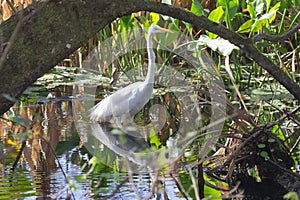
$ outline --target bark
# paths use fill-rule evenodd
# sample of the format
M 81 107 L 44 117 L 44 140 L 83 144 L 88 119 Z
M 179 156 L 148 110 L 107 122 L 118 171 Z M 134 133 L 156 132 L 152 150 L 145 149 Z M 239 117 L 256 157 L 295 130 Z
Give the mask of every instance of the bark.
M 263 55 L 254 47 L 251 39 L 246 39 L 218 24 L 210 21 L 204 16 L 197 16 L 180 8 L 146 0 L 84 0 L 80 1 L 68 0 L 48 0 L 33 4 L 15 15 L 7 21 L 0 25 L 0 52 L 1 56 L 0 63 L 0 115 L 9 109 L 27 87 L 33 83 L 38 78 L 85 43 L 90 38 L 106 25 L 119 17 L 139 11 L 151 11 L 170 16 L 193 24 L 196 28 L 208 30 L 216 34 L 238 46 L 251 58 L 267 71 L 286 88 L 296 99 L 300 100 L 300 87 L 294 82 L 277 66 Z

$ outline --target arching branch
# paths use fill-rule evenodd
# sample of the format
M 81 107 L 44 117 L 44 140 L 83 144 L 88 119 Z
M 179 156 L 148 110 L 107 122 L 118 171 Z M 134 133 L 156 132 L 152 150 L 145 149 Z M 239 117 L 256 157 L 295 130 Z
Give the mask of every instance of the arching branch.
M 207 30 L 216 34 L 238 46 L 252 59 L 265 69 L 289 91 L 296 99 L 300 100 L 300 87 L 295 83 L 277 66 L 258 51 L 253 45 L 251 39 L 246 39 L 218 24 L 210 21 L 204 16 L 197 16 L 180 8 L 155 2 L 144 0 L 87 0 L 83 1 L 63 0 L 48 0 L 35 3 L 0 25 L 0 32 L 1 52 L 0 81 L 0 114 L 2 114 L 12 106 L 14 102 L 22 93 L 25 89 L 50 69 L 77 49 L 100 30 L 117 18 L 126 15 L 139 11 L 148 11 L 155 12 L 173 17 L 190 23 L 199 28 Z M 14 37 L 11 36 L 18 25 L 19 27 Z
M 282 42 L 289 38 L 300 29 L 300 23 L 299 23 L 291 29 L 286 33 L 282 35 L 277 36 L 273 35 L 269 35 L 262 33 L 255 35 L 252 39 L 253 42 L 256 42 L 261 40 L 265 40 L 273 42 Z

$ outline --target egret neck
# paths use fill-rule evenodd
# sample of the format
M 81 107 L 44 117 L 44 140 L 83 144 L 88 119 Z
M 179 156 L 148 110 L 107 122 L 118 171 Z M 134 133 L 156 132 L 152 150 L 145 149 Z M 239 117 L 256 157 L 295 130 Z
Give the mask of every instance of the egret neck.
M 148 60 L 148 68 L 147 75 L 145 81 L 147 83 L 154 84 L 155 68 L 155 56 L 152 46 L 152 33 L 149 33 L 148 36 L 147 44 Z

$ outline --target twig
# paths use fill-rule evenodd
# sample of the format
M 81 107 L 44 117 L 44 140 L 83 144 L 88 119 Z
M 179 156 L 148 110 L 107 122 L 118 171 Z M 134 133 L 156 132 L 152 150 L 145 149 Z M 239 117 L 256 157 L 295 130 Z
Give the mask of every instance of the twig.
M 56 155 L 55 151 L 52 147 L 48 140 L 47 140 L 43 137 L 39 135 L 38 136 L 41 140 L 45 141 L 45 142 L 49 147 L 51 151 L 55 157 L 56 160 L 60 169 L 61 169 L 63 175 L 66 181 L 66 183 L 70 183 L 69 182 L 65 173 L 61 165 L 57 156 Z M 74 194 L 72 190 L 70 190 L 71 192 L 71 194 L 74 200 L 75 200 L 75 198 Z
M 300 142 L 300 137 L 298 137 L 296 141 L 290 150 L 290 154 L 297 148 Z M 296 130 L 293 134 L 293 135 L 299 132 L 300 130 L 299 128 L 298 130 Z
M 274 122 L 266 124 L 266 125 L 260 127 L 248 137 L 245 141 L 241 143 L 235 151 L 231 154 L 227 160 L 224 165 L 225 165 L 229 164 L 231 169 L 232 166 L 233 168 L 234 162 L 232 162 L 240 153 L 241 149 L 250 141 L 254 138 L 264 130 L 268 129 L 272 127 L 277 124 L 280 124 L 280 122 L 287 118 L 292 114 L 296 112 L 300 109 L 300 107 L 298 107 L 292 111 L 288 113 L 285 113 L 285 115 L 281 117 L 281 118 Z M 229 173 L 227 176 L 228 179 L 229 175 Z
M 265 40 L 273 42 L 281 42 L 289 38 L 296 32 L 300 29 L 300 23 L 297 24 L 297 25 L 290 30 L 284 34 L 279 36 L 269 35 L 262 33 L 260 33 L 256 35 L 252 38 L 252 40 L 254 43 L 261 40 Z
M 300 175 L 297 173 L 295 173 L 285 168 L 280 165 L 277 164 L 277 163 L 270 159 L 268 159 L 267 162 L 268 162 L 279 168 L 281 170 L 285 172 L 286 173 L 287 173 L 293 177 L 298 177 L 296 178 L 300 179 Z
M 6 0 L 6 2 L 10 8 L 13 12 L 15 14 L 17 11 L 13 4 L 10 0 Z
M 197 186 L 194 175 L 193 174 L 192 170 L 189 166 L 188 169 L 191 179 L 192 183 L 192 186 L 194 189 L 195 196 L 196 200 L 200 200 L 199 192 Z
M 198 184 L 199 196 L 201 199 L 204 198 L 204 186 L 205 182 L 203 174 L 203 162 L 201 162 L 201 158 L 199 158 L 200 162 L 197 167 L 198 169 Z
M 183 196 L 184 198 L 188 200 L 188 196 L 182 188 L 180 184 L 174 176 L 173 173 L 170 173 L 170 175 L 175 183 L 178 189 Z
M 23 143 L 23 141 L 20 141 L 11 147 L 10 148 L 10 149 L 5 152 L 4 153 L 0 155 L 0 161 L 4 159 L 5 159 L 5 157 L 13 151 L 14 151 L 14 148 L 15 150 L 17 146 Z
M 13 171 L 14 171 L 17 165 L 17 164 L 19 161 L 23 152 L 23 150 L 26 144 L 26 140 L 25 139 L 22 143 L 22 145 L 20 151 L 19 151 L 17 156 L 10 170 Z
M 244 196 L 243 194 L 239 194 L 233 195 L 232 194 L 238 190 L 240 183 L 241 182 L 238 182 L 235 187 L 223 195 L 222 194 L 222 199 L 233 198 L 243 198 Z
M 229 163 L 232 160 L 237 157 L 237 156 L 240 152 L 243 147 L 251 140 L 256 137 L 260 132 L 261 134 L 261 130 L 265 129 L 263 128 L 261 129 L 260 127 L 260 129 L 256 131 L 251 135 L 242 143 L 241 143 L 235 151 L 230 155 L 228 159 L 225 163 L 225 165 Z

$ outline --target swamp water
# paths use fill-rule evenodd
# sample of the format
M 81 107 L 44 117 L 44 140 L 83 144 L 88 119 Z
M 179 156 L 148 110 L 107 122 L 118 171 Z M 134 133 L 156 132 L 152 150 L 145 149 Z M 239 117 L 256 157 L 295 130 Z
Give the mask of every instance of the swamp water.
M 180 189 L 185 189 L 194 200 L 197 177 L 197 172 L 191 172 L 185 164 L 197 163 L 198 152 L 184 152 L 184 155 L 173 169 L 172 174 L 165 169 L 158 174 L 152 173 L 150 169 L 140 169 L 138 165 L 128 168 L 126 161 L 120 159 L 122 154 L 102 154 L 106 151 L 94 152 L 94 150 L 102 150 L 104 145 L 96 142 L 104 138 L 93 137 L 90 144 L 86 147 L 85 135 L 78 134 L 78 121 L 83 120 L 77 114 L 96 104 L 95 98 L 81 96 L 79 91 L 75 92 L 78 96 L 74 96 L 74 81 L 69 84 L 65 82 L 60 83 L 53 77 L 53 85 L 47 82 L 42 85 L 50 85 L 50 88 L 31 87 L 27 92 L 21 102 L 13 107 L 5 114 L 0 119 L 0 199 L 186 199 Z M 149 120 L 149 112 L 153 115 L 151 120 L 155 120 L 155 112 L 165 120 L 165 124 L 157 123 L 158 127 L 153 128 L 154 132 L 160 131 L 160 137 L 151 137 L 155 148 L 166 147 L 169 137 L 177 130 L 180 124 L 177 120 L 181 109 L 186 105 L 190 110 L 184 110 L 191 116 L 200 116 L 191 112 L 193 102 L 185 95 L 180 95 L 180 89 L 177 96 L 168 91 L 156 91 L 156 95 L 151 99 L 152 107 L 146 105 L 142 112 L 138 113 L 135 120 L 142 126 Z M 220 190 L 205 186 L 205 196 L 210 196 L 214 199 L 221 199 L 222 194 Z M 205 180 L 217 188 L 229 189 L 223 182 L 212 180 L 205 176 Z M 117 134 L 106 135 L 107 142 L 115 140 Z M 187 117 L 183 128 L 190 128 Z M 127 147 L 120 136 L 121 147 Z M 124 153 L 136 150 L 138 148 L 129 149 Z M 49 81 L 49 77 L 45 77 L 45 81 Z M 178 99 L 182 100 L 179 107 Z M 84 103 L 90 104 L 85 108 Z M 92 90 L 91 94 L 98 93 Z M 189 143 L 184 140 L 182 141 L 188 145 Z M 99 88 L 100 92 L 105 89 Z M 167 111 L 162 113 L 163 109 Z M 97 81 L 98 77 L 94 77 Z
M 62 97 L 50 98 L 52 99 L 42 98 L 35 103 L 27 102 L 23 102 L 13 108 L 0 119 L 1 136 L 0 189 L 0 199 L 106 199 L 155 199 L 157 195 L 164 199 L 183 199 L 176 185 L 175 178 L 168 175 L 159 175 L 160 184 L 156 195 L 151 195 L 152 187 L 153 173 L 129 174 L 125 172 L 119 172 L 104 165 L 100 164 L 95 161 L 82 143 L 76 130 L 72 112 L 72 99 Z M 4 119 L 10 119 L 13 113 L 19 113 L 20 117 L 15 118 L 16 123 L 14 124 Z

